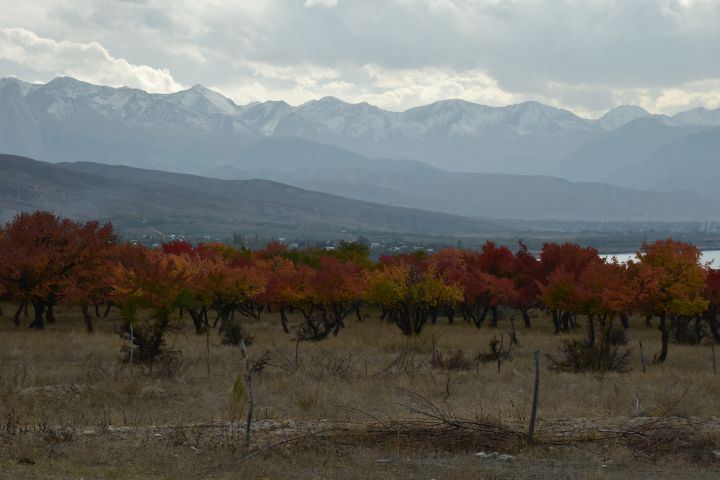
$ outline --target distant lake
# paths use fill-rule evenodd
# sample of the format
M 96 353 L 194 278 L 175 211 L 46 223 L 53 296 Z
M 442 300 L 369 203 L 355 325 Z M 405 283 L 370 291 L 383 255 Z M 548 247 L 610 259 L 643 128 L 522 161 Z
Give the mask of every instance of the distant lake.
M 712 266 L 715 268 L 720 268 L 720 250 L 707 250 L 702 253 L 701 263 L 712 262 Z M 621 262 L 625 262 L 631 259 L 636 259 L 635 253 L 619 253 L 617 254 L 607 254 L 599 255 L 603 258 L 610 259 L 614 256 Z

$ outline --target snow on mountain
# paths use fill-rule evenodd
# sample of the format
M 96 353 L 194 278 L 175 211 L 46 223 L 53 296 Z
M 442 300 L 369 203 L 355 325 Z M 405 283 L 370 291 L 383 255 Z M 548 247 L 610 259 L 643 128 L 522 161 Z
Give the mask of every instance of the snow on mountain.
M 296 111 L 303 118 L 322 132 L 342 137 L 359 138 L 368 136 L 376 138 L 382 137 L 387 131 L 393 127 L 393 120 L 401 115 L 391 112 L 382 110 L 367 103 L 352 104 L 344 102 L 334 97 L 325 97 L 319 100 L 314 100 L 297 107 Z
M 60 119 L 81 115 L 99 114 L 128 125 L 147 126 L 181 126 L 216 131 L 254 132 L 264 136 L 289 136 L 332 137 L 360 140 L 472 137 L 493 134 L 525 136 L 530 135 L 552 135 L 574 132 L 611 130 L 650 114 L 640 107 L 627 105 L 614 108 L 597 120 L 584 119 L 568 111 L 533 102 L 501 107 L 491 107 L 460 100 L 445 100 L 399 112 L 386 111 L 366 103 L 350 104 L 333 97 L 327 97 L 295 107 L 279 100 L 239 106 L 222 94 L 199 85 L 173 94 L 151 94 L 138 89 L 97 86 L 67 77 L 59 77 L 43 85 L 30 84 L 13 78 L 0 79 L 0 92 L 11 90 L 38 109 Z M 675 125 L 720 125 L 720 111 L 699 108 L 678 114 L 667 121 Z
M 565 130 L 593 130 L 591 123 L 567 111 L 532 102 L 504 107 L 490 107 L 461 100 L 446 100 L 400 112 L 389 112 L 366 103 L 350 104 L 332 97 L 326 97 L 319 100 L 308 102 L 298 107 L 285 107 L 282 112 L 274 112 L 284 118 L 294 112 L 325 135 L 355 139 L 368 138 L 377 140 L 393 137 L 409 138 L 469 136 L 496 133 L 520 135 L 560 133 Z M 276 134 L 273 124 L 264 117 L 258 119 L 255 114 L 259 106 L 243 111 L 242 118 L 266 135 Z
M 186 171 L 199 171 L 201 162 L 224 162 L 262 138 L 294 137 L 343 148 L 371 158 L 414 159 L 444 169 L 458 171 L 546 174 L 565 174 L 559 170 L 584 144 L 650 115 L 639 106 L 615 107 L 598 120 L 584 119 L 569 111 L 534 102 L 498 107 L 485 106 L 462 100 L 445 100 L 399 112 L 386 111 L 366 103 L 351 104 L 329 96 L 294 107 L 282 101 L 257 102 L 241 106 L 219 93 L 199 85 L 171 94 L 151 94 L 139 89 L 98 86 L 67 77 L 59 77 L 43 85 L 26 83 L 13 78 L 0 79 L 0 151 L 31 155 L 44 160 L 63 161 L 78 159 L 111 161 L 164 168 L 176 164 Z M 669 127 L 720 125 L 720 110 L 695 109 L 672 117 L 651 116 Z
M 187 90 L 167 95 L 168 100 L 175 101 L 190 109 L 206 114 L 214 114 L 237 115 L 241 109 L 234 102 L 221 94 L 198 84 Z
M 278 130 L 280 125 L 287 119 L 295 115 L 293 107 L 283 101 L 269 101 L 261 103 L 257 103 L 249 105 L 242 109 L 241 115 L 242 119 L 252 126 L 259 132 L 266 136 L 271 136 Z
M 49 114 L 57 120 L 86 119 L 98 114 L 111 122 L 117 122 L 130 126 L 139 126 L 159 128 L 195 128 L 213 131 L 237 128 L 243 131 L 250 131 L 250 128 L 237 118 L 240 108 L 230 100 L 218 93 L 198 85 L 188 90 L 170 94 L 151 94 L 142 90 L 124 87 L 118 88 L 92 85 L 69 77 L 59 77 L 43 85 L 35 86 L 23 97 L 37 112 Z
M 597 120 L 597 123 L 605 130 L 612 130 L 620 127 L 636 119 L 650 116 L 651 114 L 641 107 L 632 105 L 621 105 L 610 110 Z

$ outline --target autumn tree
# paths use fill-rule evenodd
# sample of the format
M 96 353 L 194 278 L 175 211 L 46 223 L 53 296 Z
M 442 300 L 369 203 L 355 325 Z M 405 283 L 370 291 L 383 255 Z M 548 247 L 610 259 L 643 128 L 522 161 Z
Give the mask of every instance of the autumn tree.
M 93 270 L 99 268 L 104 250 L 115 241 L 111 224 L 100 225 L 96 222 L 80 223 L 45 212 L 21 213 L 5 226 L 0 243 L 0 280 L 14 301 L 32 304 L 35 318 L 29 327 L 43 329 L 46 321 L 54 321 L 53 308 L 61 299 L 78 284 L 94 276 Z
M 514 254 L 512 268 L 511 278 L 514 284 L 514 294 L 510 300 L 509 305 L 520 312 L 524 324 L 526 328 L 531 328 L 530 313 L 531 310 L 541 307 L 539 287 L 538 283 L 540 263 L 536 257 L 529 251 L 525 243 L 520 240 L 518 251 Z
M 131 336 L 138 353 L 138 360 L 149 364 L 166 351 L 166 336 L 169 331 L 180 328 L 178 321 L 173 319 L 172 315 L 180 306 L 188 267 L 182 257 L 163 254 L 161 251 L 151 250 L 141 247 L 127 246 L 121 261 L 113 267 L 114 280 L 113 291 L 113 300 L 121 306 L 121 311 L 124 322 L 120 334 L 127 337 Z
M 305 317 L 302 334 L 306 338 L 318 340 L 325 338 L 331 331 L 336 336 L 344 324 L 344 319 L 353 312 L 358 312 L 360 303 L 363 299 L 365 291 L 365 278 L 363 269 L 357 264 L 350 261 L 344 261 L 335 257 L 329 256 L 320 259 L 320 266 L 310 275 L 308 292 L 309 296 L 305 306 L 300 307 Z
M 367 297 L 369 302 L 382 306 L 387 313 L 390 320 L 394 322 L 406 336 L 418 335 L 430 317 L 432 311 L 440 305 L 459 304 L 463 298 L 462 288 L 458 285 L 449 283 L 432 268 L 424 270 L 416 264 L 408 263 L 390 263 L 368 273 L 367 288 Z
M 278 255 L 273 255 L 257 260 L 256 265 L 266 281 L 265 291 L 256 296 L 256 302 L 270 307 L 279 312 L 281 319 L 281 324 L 285 333 L 290 333 L 287 313 L 297 307 L 307 303 L 309 296 L 309 283 L 312 272 L 312 268 L 302 265 L 296 265 L 290 260 Z
M 637 255 L 640 264 L 635 269 L 636 289 L 642 289 L 642 303 L 647 313 L 660 317 L 661 342 L 662 346 L 657 361 L 662 362 L 666 361 L 671 330 L 675 330 L 677 335 L 681 335 L 685 332 L 690 321 L 699 317 L 710 304 L 705 297 L 707 286 L 707 272 L 700 263 L 701 251 L 696 247 L 687 243 L 666 239 L 643 245 Z
M 101 242 L 92 250 L 94 254 L 83 268 L 74 273 L 72 279 L 65 288 L 63 304 L 79 307 L 86 325 L 86 329 L 90 333 L 94 332 L 94 327 L 90 310 L 90 306 L 95 306 L 97 316 L 97 306 L 111 301 L 114 281 L 113 270 L 109 267 L 116 261 L 118 249 L 111 238 L 104 239 L 101 235 L 94 240 Z
M 265 279 L 254 267 L 249 265 L 245 266 L 235 265 L 227 258 L 219 255 L 186 255 L 182 257 L 186 263 L 186 272 L 181 305 L 185 307 L 191 316 L 197 333 L 201 333 L 203 329 L 214 327 L 219 320 L 221 331 L 228 332 L 235 328 L 234 312 L 239 309 L 241 305 L 253 299 L 264 291 L 265 285 Z M 216 320 L 211 325 L 206 314 L 210 308 L 216 313 Z
M 599 261 L 598 252 L 593 248 L 584 248 L 572 243 L 557 244 L 553 243 L 544 243 L 540 256 L 540 264 L 538 268 L 538 286 L 542 300 L 551 313 L 555 335 L 561 331 L 569 331 L 571 322 L 574 312 L 572 306 L 575 284 L 590 264 Z

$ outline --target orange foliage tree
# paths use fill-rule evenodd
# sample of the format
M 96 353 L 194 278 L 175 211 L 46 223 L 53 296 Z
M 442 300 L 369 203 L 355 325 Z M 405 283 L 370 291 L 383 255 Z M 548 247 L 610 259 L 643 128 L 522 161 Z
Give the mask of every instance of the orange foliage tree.
M 173 318 L 173 314 L 182 304 L 182 294 L 187 273 L 187 265 L 183 257 L 166 255 L 159 251 L 138 247 L 128 246 L 122 256 L 122 261 L 114 266 L 113 300 L 120 306 L 124 322 L 120 332 L 122 336 L 132 336 L 132 341 L 137 349 L 139 361 L 150 363 L 166 349 L 166 333 L 181 326 Z
M 696 247 L 687 243 L 666 239 L 643 245 L 637 254 L 640 265 L 636 272 L 637 289 L 643 288 L 643 304 L 647 313 L 660 317 L 661 343 L 661 352 L 657 358 L 657 362 L 664 362 L 667 357 L 670 334 L 673 329 L 679 341 L 686 340 L 688 324 L 694 319 L 699 322 L 698 318 L 710 304 L 705 296 L 707 286 L 706 282 L 707 272 L 700 263 L 701 251 Z
M 78 285 L 91 281 L 102 273 L 106 251 L 115 241 L 112 226 L 89 222 L 84 224 L 61 218 L 49 212 L 18 213 L 4 228 L 0 241 L 0 279 L 9 297 L 18 302 L 32 304 L 35 318 L 29 327 L 43 329 L 46 321 L 54 322 L 53 307 L 70 293 L 75 300 Z

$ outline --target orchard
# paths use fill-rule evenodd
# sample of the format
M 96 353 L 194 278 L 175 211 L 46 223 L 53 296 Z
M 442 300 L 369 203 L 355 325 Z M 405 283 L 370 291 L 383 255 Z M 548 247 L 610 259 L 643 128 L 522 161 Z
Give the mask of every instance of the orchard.
M 368 249 L 356 243 L 342 243 L 335 251 L 316 248 L 291 250 L 276 241 L 255 252 L 218 243 L 194 245 L 178 240 L 154 249 L 119 242 L 111 224 L 81 223 L 45 212 L 21 213 L 0 229 L 0 299 L 13 305 L 14 311 L 5 312 L 19 328 L 28 309 L 28 327 L 39 330 L 55 320 L 54 309 L 60 305 L 81 311 L 88 332 L 92 332 L 97 318 L 111 309 L 118 309 L 123 320 L 120 334 L 127 336 L 132 328 L 139 361 L 150 362 L 163 351 L 168 332 L 181 328 L 186 314 L 199 335 L 216 328 L 230 344 L 246 336 L 243 323 L 272 312 L 279 314 L 278 335 L 291 334 L 299 341 L 317 341 L 340 334 L 349 321 L 363 321 L 363 311 L 377 310 L 382 320 L 397 325 L 400 334 L 415 337 L 428 323 L 466 321 L 475 326 L 495 328 L 505 320 L 532 331 L 531 312 L 545 312 L 557 335 L 583 328 L 583 341 L 564 339 L 565 364 L 601 370 L 616 369 L 622 361 L 619 351 L 631 316 L 641 316 L 658 327 L 662 345 L 654 360 L 665 362 L 671 342 L 695 344 L 705 341 L 719 342 L 720 272 L 702 263 L 698 247 L 669 239 L 640 246 L 636 259 L 625 263 L 603 259 L 595 249 L 571 244 L 546 243 L 536 257 L 521 243 L 515 252 L 489 241 L 478 251 L 447 248 L 429 255 L 423 252 L 370 259 Z M 300 321 L 290 322 L 288 313 L 299 313 Z

